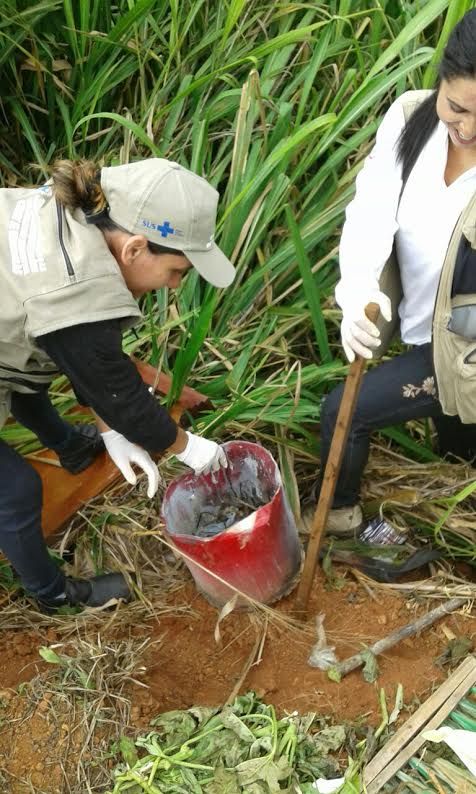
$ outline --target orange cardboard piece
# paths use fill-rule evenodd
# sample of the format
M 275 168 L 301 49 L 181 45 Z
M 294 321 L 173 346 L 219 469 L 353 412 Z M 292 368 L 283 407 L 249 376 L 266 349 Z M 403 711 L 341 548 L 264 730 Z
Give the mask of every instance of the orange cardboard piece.
M 29 461 L 40 475 L 43 486 L 43 501 L 42 522 L 43 534 L 46 539 L 54 540 L 54 536 L 73 516 L 86 502 L 100 494 L 122 476 L 120 471 L 105 452 L 99 455 L 93 463 L 81 473 L 72 475 L 60 466 L 53 465 L 58 459 L 54 452 L 44 450 L 38 453 L 38 457 L 53 460 L 52 464 L 34 460 L 34 455 L 28 456 Z
M 86 502 L 102 493 L 117 480 L 123 476 L 106 453 L 101 454 L 86 470 L 76 475 L 72 475 L 56 464 L 57 456 L 51 451 L 42 450 L 35 454 L 27 457 L 40 475 L 43 485 L 43 503 L 42 522 L 44 538 L 51 541 L 60 530 Z M 208 398 L 189 387 L 185 387 L 177 404 L 171 407 L 170 414 L 178 423 L 183 412 L 187 410 L 193 413 L 210 405 Z M 163 374 L 157 374 L 157 370 L 149 364 L 133 359 L 144 382 L 155 387 L 158 393 L 165 394 L 170 390 L 171 378 Z M 37 459 L 52 460 L 51 464 Z

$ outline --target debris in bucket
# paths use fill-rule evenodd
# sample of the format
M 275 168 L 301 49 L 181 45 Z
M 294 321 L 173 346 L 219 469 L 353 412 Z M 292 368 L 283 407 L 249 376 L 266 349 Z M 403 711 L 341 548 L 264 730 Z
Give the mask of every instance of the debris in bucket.
M 227 505 L 216 505 L 214 506 L 207 506 L 200 514 L 197 527 L 194 533 L 197 537 L 206 538 L 214 537 L 235 524 L 250 514 L 250 508 Z
M 201 538 L 212 538 L 234 525 L 267 503 L 258 493 L 256 486 L 248 479 L 234 485 L 228 477 L 228 487 L 222 497 L 221 501 L 217 504 L 209 504 L 204 506 L 199 515 L 194 535 Z M 236 492 L 239 487 L 239 493 Z

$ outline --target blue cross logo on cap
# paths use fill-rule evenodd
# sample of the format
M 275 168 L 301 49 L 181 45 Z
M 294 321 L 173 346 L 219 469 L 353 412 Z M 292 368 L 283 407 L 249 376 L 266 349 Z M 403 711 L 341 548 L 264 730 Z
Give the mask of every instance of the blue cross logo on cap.
M 159 225 L 157 226 L 157 230 L 161 232 L 161 237 L 165 238 L 170 234 L 174 234 L 175 231 L 171 226 L 169 221 L 164 221 L 163 225 Z

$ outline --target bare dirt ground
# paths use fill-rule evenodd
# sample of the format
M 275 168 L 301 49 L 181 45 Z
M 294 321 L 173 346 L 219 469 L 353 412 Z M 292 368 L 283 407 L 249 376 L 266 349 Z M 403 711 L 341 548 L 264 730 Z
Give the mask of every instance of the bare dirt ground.
M 375 684 L 366 683 L 358 670 L 338 684 L 329 680 L 326 674 L 309 666 L 307 660 L 315 638 L 313 617 L 303 629 L 281 623 L 278 618 L 292 615 L 293 594 L 277 605 L 276 615 L 232 613 L 221 622 L 219 642 L 215 640 L 217 613 L 197 592 L 185 573 L 185 584 L 167 596 L 168 606 L 177 608 L 132 628 L 116 620 L 113 632 L 116 639 L 126 636 L 135 640 L 150 639 L 140 663 L 146 668 L 134 676 L 137 683 L 129 682 L 123 696 L 132 704 L 124 728 L 131 735 L 147 728 L 151 718 L 164 711 L 185 708 L 195 704 L 222 705 L 238 685 L 241 693 L 252 689 L 282 712 L 315 712 L 332 716 L 335 722 L 354 721 L 375 727 L 381 718 L 377 697 L 382 686 L 391 709 L 398 683 L 403 685 L 405 706 L 413 708 L 446 676 L 446 671 L 434 663 L 446 647 L 448 631 L 476 639 L 476 625 L 471 615 L 454 615 L 415 638 L 403 642 L 379 660 L 380 674 Z M 65 794 L 74 789 L 71 782 L 95 760 L 85 734 L 92 729 L 84 717 L 80 691 L 76 710 L 74 696 L 58 687 L 48 690 L 47 680 L 57 672 L 39 658 L 38 647 L 61 645 L 61 650 L 74 654 L 74 637 L 65 642 L 56 627 L 5 631 L 0 638 L 0 791 L 4 794 Z M 330 591 L 319 573 L 312 594 L 310 616 L 324 612 L 327 637 L 341 659 L 419 616 L 435 602 L 409 600 L 375 589 L 372 597 L 347 571 L 342 589 Z M 108 745 L 98 720 L 94 739 L 97 752 L 107 766 Z M 242 677 L 251 653 L 256 660 L 246 676 Z M 82 632 L 87 631 L 87 623 L 83 623 Z

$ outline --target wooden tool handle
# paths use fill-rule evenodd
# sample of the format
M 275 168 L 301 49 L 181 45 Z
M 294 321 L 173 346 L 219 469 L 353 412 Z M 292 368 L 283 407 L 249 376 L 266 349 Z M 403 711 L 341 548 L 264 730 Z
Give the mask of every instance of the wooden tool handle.
M 323 536 L 326 528 L 329 512 L 331 508 L 349 431 L 366 363 L 366 359 L 356 356 L 349 369 L 346 380 L 323 478 L 318 502 L 312 523 L 303 571 L 297 594 L 296 605 L 297 618 L 306 619 L 310 593 L 318 559 Z M 375 303 L 369 303 L 365 310 L 367 318 L 372 322 L 376 322 L 379 314 L 379 306 Z

